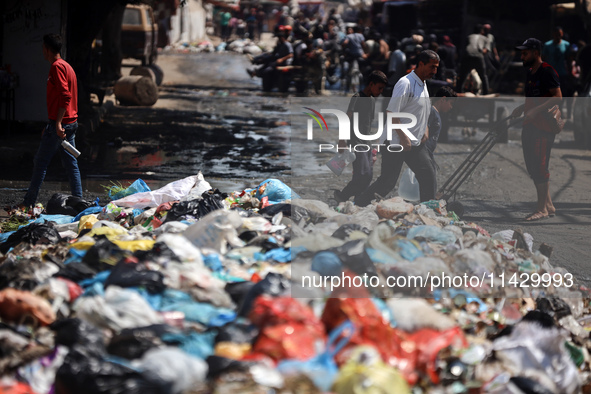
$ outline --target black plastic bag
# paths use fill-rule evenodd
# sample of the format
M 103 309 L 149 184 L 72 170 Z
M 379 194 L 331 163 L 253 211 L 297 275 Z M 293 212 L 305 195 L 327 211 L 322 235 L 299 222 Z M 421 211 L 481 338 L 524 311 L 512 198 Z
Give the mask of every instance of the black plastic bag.
M 95 205 L 95 202 L 86 201 L 81 198 L 64 194 L 56 193 L 51 197 L 46 206 L 46 213 L 51 215 L 56 214 L 61 214 L 66 215 L 75 216 L 79 213 L 88 208 Z
M 268 273 L 264 279 L 254 285 L 245 296 L 239 309 L 238 315 L 242 317 L 246 317 L 248 316 L 257 297 L 264 294 L 275 297 L 287 294 L 291 287 L 289 280 L 281 274 L 275 273 Z
M 366 274 L 371 277 L 377 276 L 377 270 L 373 262 L 367 253 L 364 246 L 365 244 L 363 240 L 356 240 L 347 242 L 341 246 L 327 250 L 336 254 L 342 262 L 344 267 L 349 269 L 358 275 L 362 276 Z
M 510 378 L 510 382 L 516 386 L 525 394 L 551 394 L 555 392 L 543 385 L 539 382 L 533 379 L 526 377 L 519 376 L 515 376 Z
M 208 365 L 208 370 L 207 379 L 213 379 L 223 373 L 238 371 L 243 372 L 247 372 L 251 364 L 251 363 L 235 360 L 219 356 L 212 355 L 207 357 L 206 361 Z
M 124 329 L 112 338 L 107 347 L 107 353 L 120 357 L 131 360 L 142 357 L 147 351 L 155 347 L 163 346 L 165 343 L 161 338 L 164 334 L 173 333 L 179 333 L 179 330 L 165 324 L 158 324 L 149 326 Z
M 172 383 L 163 381 L 152 375 L 143 375 L 138 371 L 122 363 L 108 360 L 102 355 L 91 352 L 83 346 L 75 345 L 66 356 L 63 363 L 57 371 L 55 381 L 55 394 L 64 394 L 82 393 L 89 394 L 170 394 Z
M 70 318 L 66 319 L 61 319 L 54 322 L 48 327 L 55 332 L 55 344 L 65 346 L 72 349 L 75 345 L 79 345 L 83 347 L 94 354 L 105 354 L 105 345 L 102 331 L 96 327 L 85 321 L 77 318 Z
M 167 246 L 164 242 L 156 242 L 151 250 L 137 250 L 132 254 L 137 258 L 139 262 L 152 262 L 157 264 L 162 265 L 169 262 L 176 262 L 180 263 L 181 259 L 176 255 L 174 251 Z
M 251 289 L 251 288 L 255 286 L 255 282 L 245 281 L 239 282 L 230 282 L 226 284 L 225 289 L 224 287 L 225 292 L 229 294 L 232 300 L 236 305 L 240 305 L 245 298 Z
M 110 241 L 104 236 L 98 236 L 96 242 L 87 252 L 81 261 L 91 268 L 99 272 L 111 269 L 122 259 L 126 257 L 129 254 L 118 247 L 118 246 Z
M 219 328 L 218 333 L 215 339 L 215 343 L 222 342 L 230 342 L 242 344 L 245 343 L 252 344 L 258 335 L 260 330 L 255 326 L 253 324 L 235 321 L 222 326 L 224 327 Z
M 82 262 L 73 262 L 68 264 L 67 264 L 57 272 L 54 276 L 63 278 L 68 279 L 74 282 L 79 282 L 83 280 L 93 278 L 98 272 L 86 264 Z
M 173 205 L 167 214 L 165 222 L 178 221 L 189 218 L 199 219 L 211 212 L 224 208 L 223 201 L 228 195 L 219 191 L 218 189 L 217 189 L 204 192 L 201 199 L 180 202 Z
M 22 242 L 26 242 L 33 245 L 40 244 L 55 244 L 61 240 L 59 233 L 54 227 L 54 224 L 45 222 L 47 223 L 32 223 L 25 227 L 21 228 L 14 233 L 10 235 L 6 241 L 0 245 L 0 252 L 6 254 L 10 248 L 14 247 Z
M 572 314 L 571 310 L 569 306 L 564 300 L 560 298 L 555 296 L 549 295 L 549 296 L 536 299 L 536 304 L 539 310 L 548 314 L 554 317 L 557 321 L 563 318 Z
M 161 272 L 150 270 L 142 263 L 139 263 L 135 257 L 129 257 L 119 261 L 111 271 L 104 284 L 105 290 L 108 286 L 113 285 L 125 288 L 130 287 L 145 287 L 148 292 L 152 294 L 163 292 L 166 287 L 164 283 L 164 276 Z

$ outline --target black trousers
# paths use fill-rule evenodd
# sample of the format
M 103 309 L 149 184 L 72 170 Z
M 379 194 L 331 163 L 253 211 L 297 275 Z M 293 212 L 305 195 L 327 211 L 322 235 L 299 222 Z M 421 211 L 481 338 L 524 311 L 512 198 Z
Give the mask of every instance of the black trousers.
M 341 192 L 341 196 L 346 199 L 348 199 L 354 195 L 356 203 L 358 199 L 371 183 L 373 176 L 372 155 L 371 151 L 367 152 L 356 152 L 356 160 L 352 163 L 353 167 L 353 175 L 351 180 Z
M 384 197 L 396 186 L 403 164 L 406 163 L 410 169 L 414 172 L 419 184 L 421 202 L 431 200 L 435 198 L 436 186 L 436 173 L 428 151 L 422 143 L 420 146 L 413 146 L 410 150 L 401 152 L 389 152 L 386 150 L 382 151 L 382 156 L 381 173 L 379 177 L 355 202 L 360 206 L 365 206 L 369 204 L 376 194 Z

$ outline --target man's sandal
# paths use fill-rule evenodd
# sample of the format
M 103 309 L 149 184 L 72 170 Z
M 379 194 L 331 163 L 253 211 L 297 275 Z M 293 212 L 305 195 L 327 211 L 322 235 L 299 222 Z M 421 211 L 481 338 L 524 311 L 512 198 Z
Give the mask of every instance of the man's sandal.
M 525 220 L 528 221 L 537 221 L 547 219 L 550 217 L 548 214 L 545 214 L 541 212 L 538 211 L 526 216 Z

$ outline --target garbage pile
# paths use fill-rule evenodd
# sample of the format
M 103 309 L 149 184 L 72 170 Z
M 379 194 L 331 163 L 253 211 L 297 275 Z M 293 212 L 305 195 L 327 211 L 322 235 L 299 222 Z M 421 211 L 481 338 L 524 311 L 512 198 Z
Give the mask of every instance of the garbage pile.
M 141 180 L 111 195 L 112 201 L 103 206 L 68 196 L 54 196 L 44 212 L 32 210 L 30 223 L 0 235 L 0 392 L 21 393 L 344 393 L 577 393 L 590 388 L 589 291 L 576 283 L 568 271 L 551 266 L 548 256 L 533 250 L 532 237 L 518 229 L 492 234 L 474 223 L 463 222 L 440 201 L 412 205 L 397 197 L 362 208 L 343 202 L 336 209 L 320 201 L 303 199 L 277 179 L 267 179 L 256 188 L 226 193 L 213 189 L 200 173 L 152 191 Z
M 203 52 L 207 53 L 218 52 L 235 52 L 241 54 L 249 54 L 253 56 L 259 55 L 269 48 L 264 48 L 264 44 L 255 44 L 251 39 L 245 38 L 247 39 L 235 39 L 227 42 L 223 41 L 216 46 L 212 42 L 207 40 L 196 43 L 177 43 L 164 49 L 166 52 L 189 53 L 199 53 Z

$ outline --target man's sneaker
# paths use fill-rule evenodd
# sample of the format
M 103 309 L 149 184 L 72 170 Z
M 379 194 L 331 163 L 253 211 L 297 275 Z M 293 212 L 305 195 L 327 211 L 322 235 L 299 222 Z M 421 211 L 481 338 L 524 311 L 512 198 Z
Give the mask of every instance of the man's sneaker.
M 254 78 L 256 75 L 255 71 L 251 69 L 247 69 L 247 73 L 249 74 L 251 78 Z

